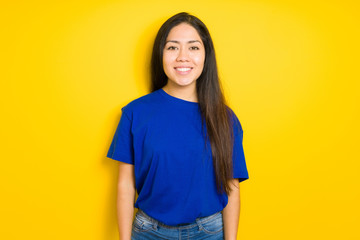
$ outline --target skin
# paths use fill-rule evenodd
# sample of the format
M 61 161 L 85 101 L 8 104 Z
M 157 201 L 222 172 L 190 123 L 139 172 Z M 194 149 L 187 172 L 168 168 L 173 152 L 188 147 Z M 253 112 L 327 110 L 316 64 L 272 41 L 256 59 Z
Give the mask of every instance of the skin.
M 195 28 L 185 23 L 182 23 L 171 30 L 167 38 L 167 42 L 164 48 L 163 61 L 163 67 L 165 72 L 168 77 L 168 82 L 162 89 L 172 96 L 188 101 L 197 102 L 196 85 L 196 81 L 201 74 L 203 70 L 205 58 L 205 49 L 202 41 Z M 135 212 L 134 207 L 136 192 L 134 170 L 134 165 L 119 162 L 119 169 L 117 203 L 117 213 L 119 232 L 121 240 L 130 240 L 131 236 L 132 224 Z M 240 209 L 240 202 L 239 183 L 237 179 L 233 179 L 229 182 L 232 189 L 231 193 L 228 197 L 228 204 L 223 210 L 224 234 L 225 240 L 236 240 L 238 228 Z M 187 72 L 183 72 L 177 71 L 176 67 L 188 67 L 192 69 Z
M 227 240 L 236 240 L 237 238 L 238 226 L 239 222 L 240 210 L 240 193 L 239 180 L 237 179 L 234 179 L 230 180 L 230 185 L 232 190 L 229 196 L 228 197 L 228 203 L 221 213 L 223 213 L 224 233 L 224 239 Z
M 118 222 L 119 236 L 121 240 L 131 240 L 132 223 L 133 221 L 135 211 L 134 210 L 134 206 L 136 193 L 135 182 L 134 169 L 134 165 L 122 162 L 119 162 L 119 173 L 117 189 L 117 218 Z
M 168 78 L 168 82 L 162 89 L 172 96 L 188 101 L 197 102 L 196 85 L 196 81 L 201 74 L 203 70 L 205 58 L 205 49 L 201 39 L 195 28 L 186 23 L 182 23 L 172 28 L 168 35 L 164 49 L 163 56 L 163 68 Z M 188 67 L 192 69 L 187 72 L 181 72 L 176 69 L 179 67 Z

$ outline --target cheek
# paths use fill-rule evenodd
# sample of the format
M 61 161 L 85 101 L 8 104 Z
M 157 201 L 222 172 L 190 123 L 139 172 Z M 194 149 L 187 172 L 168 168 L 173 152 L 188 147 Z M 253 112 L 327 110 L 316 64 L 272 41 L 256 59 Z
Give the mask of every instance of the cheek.
M 164 68 L 168 68 L 171 67 L 172 62 L 174 62 L 174 56 L 171 54 L 164 54 L 163 57 L 163 66 Z
M 169 67 L 169 63 L 166 58 L 163 58 L 163 66 L 164 70 L 168 69 Z
M 194 57 L 193 59 L 196 64 L 196 65 L 201 66 L 204 64 L 205 56 L 201 54 L 195 56 Z

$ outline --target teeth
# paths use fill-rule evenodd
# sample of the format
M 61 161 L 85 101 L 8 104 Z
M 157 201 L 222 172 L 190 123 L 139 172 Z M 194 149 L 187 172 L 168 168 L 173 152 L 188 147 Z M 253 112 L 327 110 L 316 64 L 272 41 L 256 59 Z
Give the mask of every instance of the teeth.
M 191 68 L 176 68 L 176 70 L 183 72 L 191 70 Z

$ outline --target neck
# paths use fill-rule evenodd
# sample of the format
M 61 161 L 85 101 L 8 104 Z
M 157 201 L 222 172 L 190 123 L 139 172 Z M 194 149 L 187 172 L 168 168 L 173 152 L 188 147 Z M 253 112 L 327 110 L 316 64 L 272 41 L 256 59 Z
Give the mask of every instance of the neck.
M 162 89 L 167 93 L 172 96 L 188 101 L 193 102 L 198 102 L 196 89 L 196 85 L 194 84 L 192 84 L 188 86 L 181 86 L 169 84 L 170 81 L 168 81 L 168 82 Z

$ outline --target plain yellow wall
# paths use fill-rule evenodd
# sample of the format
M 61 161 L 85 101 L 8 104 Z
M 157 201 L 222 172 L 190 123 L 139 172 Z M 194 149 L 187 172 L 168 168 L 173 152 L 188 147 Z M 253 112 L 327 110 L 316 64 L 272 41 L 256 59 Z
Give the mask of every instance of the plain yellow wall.
M 167 18 L 180 11 L 187 11 L 197 16 L 206 23 L 214 40 L 222 83 L 230 105 L 238 116 L 244 128 L 244 146 L 250 179 L 241 184 L 241 214 L 238 239 L 248 240 L 329 239 L 360 239 L 358 228 L 360 211 L 359 174 L 359 89 L 359 7 L 356 1 L 249 1 L 83 1 L 3 1 L 0 6 L 1 33 L 0 92 L 1 104 L 0 239 L 68 240 L 72 239 L 103 240 L 118 239 L 115 205 L 118 163 L 105 157 L 121 113 L 121 107 L 136 98 L 148 93 L 148 69 L 151 47 L 157 30 Z

